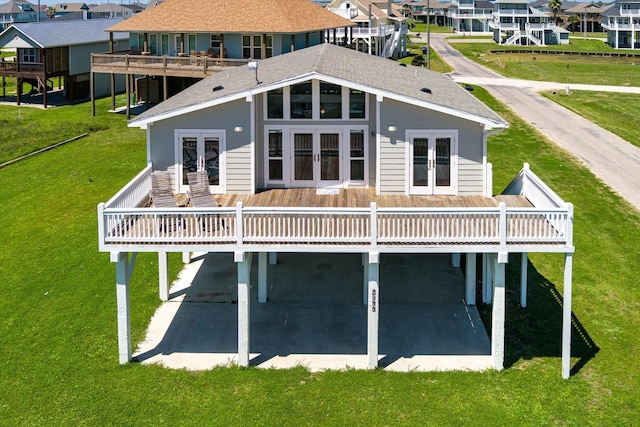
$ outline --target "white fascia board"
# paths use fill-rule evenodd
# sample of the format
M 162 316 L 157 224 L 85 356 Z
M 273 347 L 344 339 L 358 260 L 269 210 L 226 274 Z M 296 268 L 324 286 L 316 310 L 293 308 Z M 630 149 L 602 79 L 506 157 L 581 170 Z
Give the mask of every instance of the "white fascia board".
M 24 48 L 36 48 L 34 47 L 44 48 L 44 46 L 37 41 L 32 38 L 27 34 L 23 31 L 17 27 L 12 25 L 6 29 L 2 34 L 11 32 L 9 30 L 14 30 L 18 32 L 22 35 L 21 40 L 24 41 L 28 40 L 32 45 L 26 46 L 19 44 L 13 44 L 13 40 L 3 47 Z
M 309 73 L 292 79 L 283 80 L 275 83 L 253 87 L 249 89 L 212 100 L 187 106 L 173 110 L 154 116 L 140 120 L 134 119 L 128 123 L 128 127 L 138 127 L 145 130 L 148 124 L 164 120 L 181 115 L 193 112 L 212 107 L 248 97 L 282 87 L 307 81 L 313 78 L 313 73 Z
M 351 88 L 364 91 L 375 95 L 424 108 L 483 124 L 486 130 L 500 129 L 504 129 L 508 127 L 508 123 L 504 122 L 496 121 L 480 116 L 448 107 L 419 100 L 392 92 L 379 89 L 326 75 L 315 73 L 314 78 L 330 83 L 337 84 Z

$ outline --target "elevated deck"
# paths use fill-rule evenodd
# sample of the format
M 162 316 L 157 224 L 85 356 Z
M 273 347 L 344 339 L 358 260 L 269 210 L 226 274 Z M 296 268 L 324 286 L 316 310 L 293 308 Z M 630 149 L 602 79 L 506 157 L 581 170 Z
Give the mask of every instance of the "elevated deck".
M 98 210 L 100 251 L 113 252 L 199 251 L 216 252 L 265 252 L 433 252 L 563 252 L 572 251 L 572 230 L 573 214 L 571 206 L 537 206 L 524 196 L 515 194 L 492 197 L 472 196 L 377 196 L 371 188 L 326 190 L 320 189 L 264 189 L 254 194 L 227 194 L 213 196 L 220 206 L 213 208 L 190 208 L 186 195 L 175 195 L 184 207 L 170 208 L 154 208 L 149 198 L 150 172 L 148 167 L 126 187 L 106 204 L 100 204 Z

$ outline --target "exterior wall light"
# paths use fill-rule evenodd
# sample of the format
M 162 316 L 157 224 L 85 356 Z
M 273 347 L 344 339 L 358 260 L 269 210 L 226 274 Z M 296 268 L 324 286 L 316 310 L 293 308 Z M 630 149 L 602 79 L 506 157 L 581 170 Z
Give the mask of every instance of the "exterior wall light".
M 243 131 L 243 127 L 241 126 L 236 126 L 235 128 L 234 126 L 234 131 L 238 133 L 242 132 Z
M 393 125 L 389 125 L 391 126 L 388 126 L 387 130 L 390 132 L 395 132 L 397 131 L 397 127 Z

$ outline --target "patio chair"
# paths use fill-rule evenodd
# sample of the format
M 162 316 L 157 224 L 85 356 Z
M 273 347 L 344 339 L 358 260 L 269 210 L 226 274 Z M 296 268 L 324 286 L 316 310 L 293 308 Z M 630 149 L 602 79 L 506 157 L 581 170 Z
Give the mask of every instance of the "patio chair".
M 166 171 L 157 171 L 152 173 L 151 178 L 151 196 L 153 207 L 169 208 L 178 206 L 174 198 L 170 174 Z
M 189 186 L 189 195 L 190 201 L 193 207 L 218 207 L 218 203 L 212 198 L 209 187 L 209 179 L 206 171 L 199 171 L 195 172 L 186 173 Z M 219 214 L 213 217 L 209 216 L 201 215 L 198 218 L 201 228 L 206 231 L 214 230 L 224 226 L 224 221 L 220 219 Z
M 187 173 L 187 179 L 189 186 L 189 195 L 192 206 L 197 207 L 217 207 L 218 205 L 216 201 L 212 197 L 210 192 L 208 175 L 206 171 L 198 171 L 196 172 L 191 172 Z

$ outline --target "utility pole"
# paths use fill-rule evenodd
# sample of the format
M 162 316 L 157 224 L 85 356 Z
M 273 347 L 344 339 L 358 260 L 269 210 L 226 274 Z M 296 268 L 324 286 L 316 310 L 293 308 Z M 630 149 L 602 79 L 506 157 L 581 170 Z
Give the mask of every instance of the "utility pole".
M 430 35 L 431 15 L 430 4 L 430 0 L 427 0 L 428 17 L 427 28 L 427 69 L 431 70 L 430 69 Z

